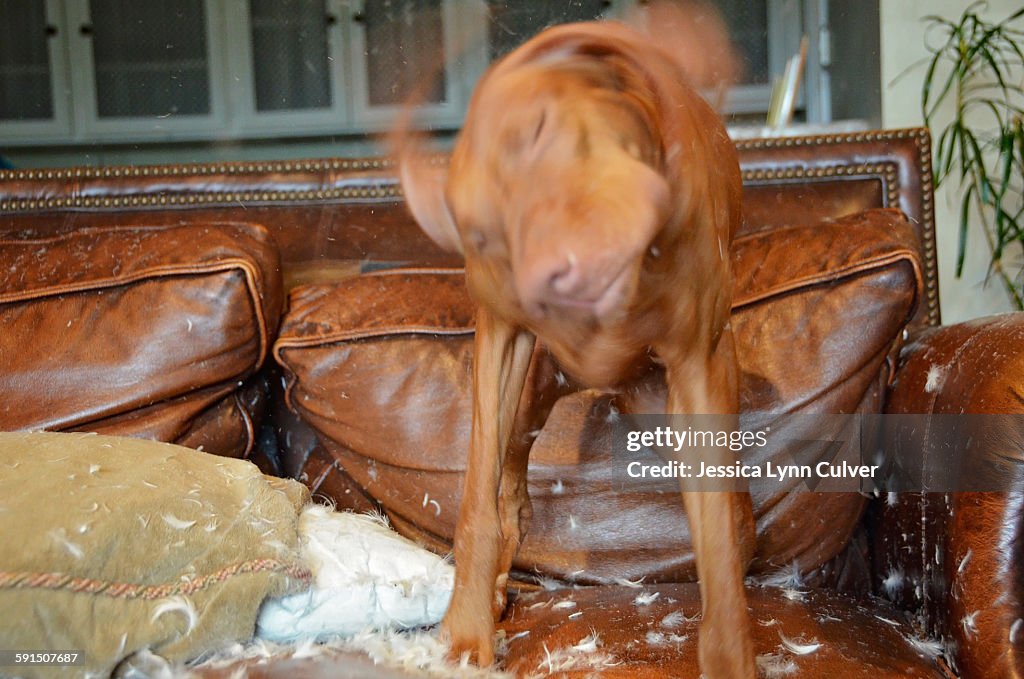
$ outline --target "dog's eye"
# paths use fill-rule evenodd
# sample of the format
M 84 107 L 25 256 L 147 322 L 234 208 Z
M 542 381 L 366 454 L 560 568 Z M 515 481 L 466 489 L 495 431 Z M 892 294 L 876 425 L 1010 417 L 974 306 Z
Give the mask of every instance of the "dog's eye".
M 481 251 L 486 247 L 488 239 L 486 235 L 480 229 L 469 229 L 466 234 L 466 240 L 471 248 L 477 251 Z
M 546 114 L 546 110 L 542 110 L 541 114 L 535 128 L 533 136 L 532 143 L 536 143 L 540 137 L 546 122 L 547 115 Z

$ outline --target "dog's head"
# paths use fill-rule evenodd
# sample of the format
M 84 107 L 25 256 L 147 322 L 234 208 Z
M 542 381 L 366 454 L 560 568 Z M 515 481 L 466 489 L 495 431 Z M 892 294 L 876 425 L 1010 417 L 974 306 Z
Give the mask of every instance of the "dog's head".
M 427 174 L 420 165 L 403 163 L 403 186 L 413 214 L 427 233 L 442 247 L 463 251 L 471 284 L 478 296 L 493 300 L 507 310 L 511 302 L 529 317 L 542 317 L 558 308 L 606 316 L 626 305 L 636 285 L 639 263 L 667 216 L 671 191 L 658 169 L 663 152 L 652 132 L 656 127 L 653 108 L 631 91 L 634 84 L 622 81 L 621 73 L 594 57 L 575 54 L 499 66 L 485 78 L 474 96 L 467 121 L 454 150 L 446 178 L 438 168 Z
M 401 165 L 403 189 L 414 216 L 435 243 L 465 254 L 469 286 L 478 300 L 528 324 L 556 314 L 602 320 L 621 318 L 634 303 L 644 259 L 657 251 L 656 240 L 666 223 L 676 218 L 685 200 L 666 170 L 666 156 L 680 153 L 679 147 L 665 148 L 662 94 L 656 77 L 678 80 L 678 73 L 659 50 L 643 46 L 642 39 L 624 26 L 589 24 L 551 29 L 499 62 L 479 84 L 447 169 L 422 162 L 414 153 L 405 153 Z M 644 59 L 658 62 L 654 70 Z

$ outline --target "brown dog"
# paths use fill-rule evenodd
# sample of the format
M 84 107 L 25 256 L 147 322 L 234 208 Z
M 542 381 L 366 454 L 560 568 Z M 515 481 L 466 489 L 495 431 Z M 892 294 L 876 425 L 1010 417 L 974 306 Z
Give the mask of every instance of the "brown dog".
M 464 252 L 468 287 L 479 306 L 476 325 L 471 448 L 455 539 L 456 584 L 443 626 L 456 656 L 468 651 L 480 664 L 492 663 L 494 623 L 504 608 L 507 575 L 529 516 L 525 456 L 508 446 L 534 343 L 539 337 L 567 372 L 589 387 L 613 387 L 632 377 L 655 356 L 665 366 L 668 386 L 667 414 L 738 413 L 736 357 L 730 327 L 731 275 L 728 245 L 740 219 L 740 177 L 736 153 L 717 114 L 685 83 L 678 63 L 627 26 L 605 23 L 563 25 L 543 32 L 495 65 L 479 84 L 447 170 L 425 162 L 410 143 L 401 148 L 402 183 L 412 212 L 425 231 L 441 246 Z M 743 576 L 754 546 L 750 496 L 736 492 L 684 492 L 696 559 L 704 612 L 698 648 L 702 671 L 710 678 L 755 676 Z

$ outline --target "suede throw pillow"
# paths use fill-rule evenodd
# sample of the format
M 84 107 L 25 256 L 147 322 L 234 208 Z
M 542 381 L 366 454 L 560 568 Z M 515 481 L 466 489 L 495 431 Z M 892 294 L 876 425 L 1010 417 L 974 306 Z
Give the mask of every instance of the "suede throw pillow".
M 63 667 L 19 666 L 2 668 L 21 677 L 107 675 L 136 652 L 146 648 L 173 663 L 187 661 L 228 642 L 252 637 L 259 608 L 264 599 L 307 588 L 311 576 L 298 557 L 298 515 L 309 493 L 297 482 L 267 477 L 249 462 L 209 455 L 178 446 L 143 440 L 85 434 L 35 433 L 0 433 L 0 531 L 4 544 L 0 557 L 0 635 L 5 649 L 78 652 L 77 664 Z

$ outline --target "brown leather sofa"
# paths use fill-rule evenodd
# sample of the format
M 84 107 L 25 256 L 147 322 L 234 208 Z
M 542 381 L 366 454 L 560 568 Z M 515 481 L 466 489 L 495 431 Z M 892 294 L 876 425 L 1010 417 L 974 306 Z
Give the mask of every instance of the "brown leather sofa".
M 383 508 L 398 530 L 439 551 L 449 550 L 468 435 L 468 387 L 473 309 L 460 281 L 459 262 L 432 246 L 406 215 L 391 164 L 374 158 L 171 166 L 0 171 L 0 429 L 42 428 L 145 436 L 252 459 L 266 470 L 294 476 L 344 508 Z M 733 249 L 736 284 L 733 324 L 741 357 L 743 409 L 787 413 L 1018 413 L 1024 410 L 1020 341 L 1024 336 L 1024 315 L 1010 314 L 949 327 L 939 326 L 929 140 L 923 129 L 738 142 L 745 183 L 745 225 Z M 759 542 L 749 590 L 757 648 L 764 676 L 1009 677 L 1023 672 L 1019 493 L 902 494 L 870 499 L 856 493 L 811 493 L 790 485 L 754 496 Z M 535 517 L 516 562 L 517 592 L 505 617 L 505 668 L 522 675 L 696 677 L 695 616 L 700 612 L 685 515 L 676 495 L 617 483 L 608 470 L 609 427 L 617 419 L 616 396 L 572 388 L 540 348 L 535 354 L 528 396 L 551 418 L 519 434 L 535 439 L 530 481 Z M 307 660 L 305 676 L 343 676 L 343 659 Z

